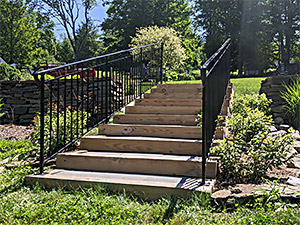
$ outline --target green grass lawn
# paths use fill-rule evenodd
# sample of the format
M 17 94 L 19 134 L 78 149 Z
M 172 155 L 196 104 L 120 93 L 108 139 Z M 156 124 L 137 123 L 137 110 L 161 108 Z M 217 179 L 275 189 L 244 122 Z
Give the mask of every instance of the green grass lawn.
M 285 224 L 299 224 L 300 220 L 299 216 L 300 212 L 299 205 L 294 205 L 277 201 L 276 204 L 269 199 L 271 198 L 258 197 L 253 201 L 246 204 L 240 205 L 236 202 L 226 207 L 221 203 L 216 203 L 210 200 L 210 194 L 196 194 L 187 199 L 164 198 L 156 201 L 147 202 L 124 193 L 118 194 L 108 191 L 103 188 L 85 189 L 74 191 L 60 190 L 45 190 L 38 185 L 34 187 L 26 187 L 24 184 L 24 178 L 26 175 L 38 172 L 37 169 L 33 169 L 29 166 L 16 165 L 15 167 L 4 168 L 0 166 L 0 224 Z M 29 145 L 20 145 L 17 143 L 0 140 L 0 147 L 6 145 L 0 149 L 0 162 L 8 157 L 10 160 L 17 155 L 22 158 L 28 156 L 33 148 Z M 237 93 L 258 92 L 262 78 L 246 78 L 244 79 L 232 79 Z M 184 83 L 199 83 L 199 81 L 184 81 Z

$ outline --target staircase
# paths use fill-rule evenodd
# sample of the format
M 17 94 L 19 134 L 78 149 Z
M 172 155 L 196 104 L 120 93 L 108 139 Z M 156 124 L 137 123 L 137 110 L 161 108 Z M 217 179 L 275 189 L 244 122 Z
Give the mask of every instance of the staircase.
M 135 100 L 135 105 L 125 107 L 125 114 L 116 114 L 113 118 L 113 124 L 99 125 L 98 135 L 81 137 L 79 151 L 61 153 L 57 155 L 56 164 L 56 169 L 50 170 L 40 175 L 31 175 L 26 177 L 26 183 L 32 185 L 37 182 L 48 188 L 63 186 L 67 188 L 88 187 L 101 184 L 112 190 L 132 192 L 144 198 L 153 199 L 166 195 L 184 196 L 193 191 L 212 192 L 217 171 L 217 163 L 216 158 L 212 157 L 207 161 L 206 177 L 207 175 L 206 185 L 201 185 L 202 157 L 202 132 L 201 127 L 195 125 L 196 114 L 201 110 L 202 100 L 202 89 L 200 84 L 159 84 L 157 88 L 152 89 L 150 93 L 144 94 L 144 98 Z M 227 99 L 221 113 L 228 114 L 228 101 Z M 223 133 L 218 129 L 216 133 L 216 138 L 222 138 Z

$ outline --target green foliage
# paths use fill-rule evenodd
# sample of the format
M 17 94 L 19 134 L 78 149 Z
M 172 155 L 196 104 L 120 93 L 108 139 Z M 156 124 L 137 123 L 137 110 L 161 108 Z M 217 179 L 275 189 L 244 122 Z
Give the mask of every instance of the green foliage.
M 2 107 L 4 104 L 5 103 L 1 103 L 2 99 L 0 99 L 0 117 L 1 117 L 6 113 L 1 113 Z
M 135 37 L 132 38 L 130 46 L 132 48 L 144 45 L 161 42 L 163 43 L 164 54 L 163 55 L 163 66 L 169 68 L 175 69 L 183 66 L 183 63 L 186 58 L 185 50 L 182 46 L 182 41 L 177 32 L 173 28 L 163 27 L 151 26 L 149 27 L 141 28 L 136 31 Z
M 30 140 L 15 141 L 7 140 L 0 140 L 0 161 L 5 159 L 9 159 L 8 160 L 9 163 L 13 158 L 17 157 L 18 162 L 19 161 L 28 158 L 28 156 L 32 155 L 33 151 L 33 146 Z
M 4 1 L 0 1 L 0 54 L 9 64 L 13 63 L 22 64 L 30 64 L 34 61 L 43 60 L 49 56 L 50 46 L 54 39 L 53 29 L 54 23 L 42 16 L 39 12 L 35 12 L 29 8 L 21 1 L 2 0 Z
M 288 119 L 289 117 L 291 124 L 292 124 L 298 128 L 300 127 L 300 86 L 299 79 L 295 79 L 291 84 L 283 84 L 283 86 L 285 89 L 285 90 L 281 92 L 281 96 L 285 101 L 284 109 L 286 110 L 286 114 Z
M 71 141 L 71 137 L 76 138 L 77 128 L 79 132 L 86 131 L 85 127 L 87 123 L 87 119 L 88 115 L 86 111 L 74 110 L 67 106 L 66 113 L 66 121 L 64 118 L 65 114 L 63 110 L 58 109 L 58 108 L 54 103 L 52 106 L 52 116 L 49 109 L 48 112 L 45 116 L 44 139 L 45 151 L 55 150 L 59 149 L 64 146 L 64 144 Z M 32 135 L 32 142 L 35 146 L 39 148 L 40 144 L 40 130 L 41 124 L 40 117 L 38 114 L 34 119 L 34 125 L 35 131 Z M 59 122 L 59 129 L 57 133 L 57 122 Z M 78 126 L 77 123 L 77 119 L 74 121 L 75 118 L 78 118 Z M 66 132 L 64 136 L 64 125 Z M 52 127 L 49 126 L 52 121 Z M 51 150 L 50 148 L 50 141 L 51 143 Z
M 239 114 L 243 115 L 247 115 L 248 112 L 255 109 L 265 114 L 269 112 L 269 107 L 272 102 L 272 100 L 271 99 L 267 99 L 266 95 L 264 93 L 259 95 L 260 94 L 256 94 L 252 93 L 254 94 L 236 94 L 233 98 L 231 112 L 235 115 Z
M 196 125 L 198 126 L 202 126 L 202 122 L 203 112 L 202 110 L 200 111 L 196 114 Z
M 25 72 L 22 72 L 14 67 L 7 64 L 1 63 L 0 66 L 0 80 L 24 80 L 29 78 L 30 76 L 31 75 Z
M 276 168 L 281 165 L 286 161 L 287 147 L 292 144 L 293 140 L 290 135 L 272 135 L 269 127 L 274 124 L 273 123 L 272 117 L 265 115 L 264 111 L 267 111 L 267 108 L 270 102 L 265 96 L 250 96 L 246 95 L 244 96 L 234 97 L 238 99 L 233 101 L 234 117 L 227 119 L 226 124 L 231 135 L 231 137 L 220 141 L 219 145 L 212 149 L 219 158 L 219 165 L 221 170 L 225 174 L 227 179 L 231 178 L 238 182 L 248 180 L 258 182 L 266 173 L 270 169 Z

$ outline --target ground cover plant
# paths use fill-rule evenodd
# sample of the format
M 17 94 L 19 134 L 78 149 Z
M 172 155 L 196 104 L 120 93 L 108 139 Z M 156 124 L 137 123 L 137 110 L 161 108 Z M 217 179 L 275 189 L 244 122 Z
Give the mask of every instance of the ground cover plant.
M 187 199 L 165 198 L 155 201 L 144 201 L 136 197 L 123 193 L 114 193 L 109 191 L 102 187 L 72 191 L 60 189 L 46 190 L 37 185 L 30 187 L 25 186 L 24 179 L 26 175 L 39 172 L 38 170 L 27 165 L 17 165 L 8 167 L 4 164 L 0 169 L 0 224 L 117 224 L 299 224 L 299 220 L 300 210 L 298 206 L 287 203 L 280 200 L 276 191 L 270 193 L 266 193 L 262 196 L 256 196 L 254 200 L 242 205 L 237 202 L 235 204 L 226 206 L 213 201 L 209 194 L 195 194 Z M 27 152 L 20 159 L 25 159 L 29 156 L 32 149 L 30 145 L 23 145 L 22 141 L 12 143 L 7 147 L 7 139 L 3 143 L 6 149 L 3 154 L 0 154 L 0 161 L 8 157 L 11 159 L 18 155 L 16 152 Z M 258 104 L 262 106 L 265 104 Z

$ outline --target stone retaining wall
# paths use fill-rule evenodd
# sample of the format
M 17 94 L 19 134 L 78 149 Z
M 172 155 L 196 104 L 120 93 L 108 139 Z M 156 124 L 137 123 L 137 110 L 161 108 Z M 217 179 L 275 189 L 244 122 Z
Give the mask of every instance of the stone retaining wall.
M 273 101 L 271 105 L 271 111 L 274 117 L 276 123 L 280 124 L 289 122 L 285 115 L 285 112 L 283 106 L 285 103 L 283 99 L 281 97 L 281 93 L 284 89 L 283 85 L 281 84 L 288 84 L 293 80 L 300 76 L 296 75 L 292 75 L 294 76 L 288 75 L 283 75 L 279 76 L 275 76 L 269 77 L 265 80 L 262 81 L 261 90 L 260 88 L 260 93 L 265 93 L 267 97 Z
M 117 104 L 121 101 L 123 97 L 121 85 L 116 82 L 111 81 L 111 85 L 109 86 L 109 81 L 103 80 L 96 80 L 87 82 L 79 79 L 78 88 L 76 80 L 70 81 L 72 80 L 60 80 L 59 85 L 59 92 L 57 82 L 53 82 L 51 87 L 49 83 L 45 89 L 45 106 L 47 110 L 49 103 L 49 89 L 52 88 L 52 102 L 57 105 L 57 94 L 59 93 L 59 104 L 69 106 L 71 105 L 71 98 L 72 100 L 72 107 L 77 107 L 76 103 L 78 98 L 78 108 L 90 108 L 96 106 L 97 94 L 99 99 L 103 99 L 103 112 L 106 108 L 105 102 L 106 98 L 106 92 L 108 95 L 109 104 Z M 4 124 L 11 123 L 24 125 L 26 124 L 30 124 L 36 114 L 40 109 L 40 89 L 35 81 L 0 81 L 0 99 L 2 99 L 1 103 L 5 103 L 1 110 L 6 114 L 2 117 L 0 117 L 0 124 Z M 85 98 L 84 104 L 80 103 L 82 98 Z M 110 88 L 106 91 L 106 85 Z M 90 105 L 86 105 L 88 101 Z M 83 89 L 83 95 L 81 94 Z

